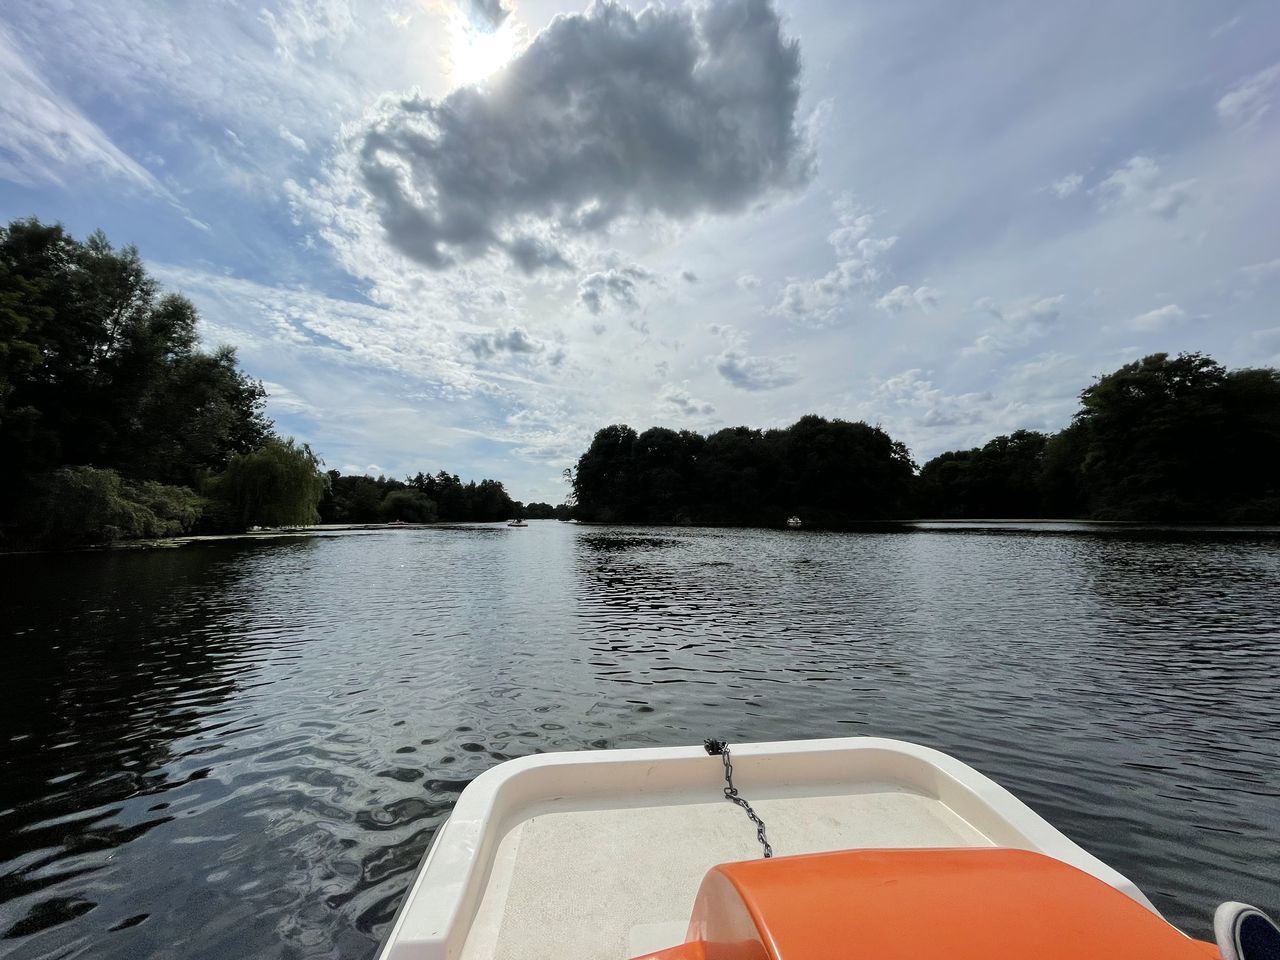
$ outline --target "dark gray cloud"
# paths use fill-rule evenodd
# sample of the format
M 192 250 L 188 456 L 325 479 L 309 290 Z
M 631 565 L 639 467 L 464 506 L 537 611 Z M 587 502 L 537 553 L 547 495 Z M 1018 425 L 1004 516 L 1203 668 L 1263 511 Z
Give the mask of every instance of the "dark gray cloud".
M 526 272 L 564 263 L 563 239 L 605 230 L 622 217 L 651 214 L 681 220 L 704 214 L 739 212 L 776 190 L 802 186 L 811 176 L 812 158 L 797 120 L 800 70 L 799 44 L 784 36 L 772 0 L 710 0 L 697 6 L 650 7 L 636 14 L 610 2 L 594 3 L 586 13 L 556 18 L 521 55 L 483 87 L 462 87 L 439 101 L 411 95 L 391 104 L 368 126 L 359 145 L 359 171 L 391 244 L 419 263 L 437 269 L 502 249 Z
M 544 351 L 544 345 L 534 340 L 518 327 L 505 332 L 479 335 L 469 335 L 466 339 L 468 349 L 478 358 L 490 358 L 500 353 L 519 354 L 536 354 Z
M 499 28 L 509 15 L 511 11 L 499 0 L 459 0 L 459 7 L 463 11 L 474 28 L 491 33 Z
M 637 281 L 653 281 L 653 274 L 636 264 L 611 268 L 589 274 L 581 280 L 578 286 L 578 300 L 594 315 L 599 315 L 609 303 L 626 310 L 634 310 L 639 307 Z
M 669 383 L 659 394 L 660 407 L 670 415 L 691 418 L 704 418 L 715 414 L 714 404 L 694 398 L 687 390 Z
M 773 358 L 748 355 L 736 348 L 729 348 L 716 358 L 716 369 L 724 380 L 734 387 L 754 392 L 774 389 L 792 384 L 799 380 L 791 358 Z

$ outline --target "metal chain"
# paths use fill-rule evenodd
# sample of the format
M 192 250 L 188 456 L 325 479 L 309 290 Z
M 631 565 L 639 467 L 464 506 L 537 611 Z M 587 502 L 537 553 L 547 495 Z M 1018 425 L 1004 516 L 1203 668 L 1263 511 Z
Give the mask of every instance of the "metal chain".
M 728 800 L 742 808 L 749 818 L 757 826 L 757 838 L 763 850 L 763 858 L 769 858 L 773 856 L 772 848 L 766 837 L 765 824 L 746 799 L 740 796 L 732 780 L 733 769 L 728 742 L 710 737 L 704 743 L 704 747 L 709 755 L 720 755 L 723 762 L 726 785 L 723 789 L 723 796 Z

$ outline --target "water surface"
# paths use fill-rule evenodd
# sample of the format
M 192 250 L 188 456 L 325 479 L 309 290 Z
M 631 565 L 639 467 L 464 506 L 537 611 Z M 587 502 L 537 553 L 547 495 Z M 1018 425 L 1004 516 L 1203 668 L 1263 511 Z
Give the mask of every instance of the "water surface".
M 952 753 L 1003 783 L 1078 842 L 1134 879 L 1177 924 L 1206 937 L 1212 908 L 1226 898 L 1280 907 L 1280 626 L 1280 538 L 1260 530 L 1228 534 L 1079 527 L 1056 531 L 949 528 L 870 534 L 594 527 L 533 521 L 525 531 L 489 526 L 359 532 L 302 540 L 206 543 L 179 549 L 0 558 L 0 630 L 7 658 L 0 680 L 0 955 L 27 958 L 371 958 L 432 835 L 467 782 L 497 761 L 538 751 L 694 743 L 713 733 L 741 741 L 872 734 L 912 739 Z

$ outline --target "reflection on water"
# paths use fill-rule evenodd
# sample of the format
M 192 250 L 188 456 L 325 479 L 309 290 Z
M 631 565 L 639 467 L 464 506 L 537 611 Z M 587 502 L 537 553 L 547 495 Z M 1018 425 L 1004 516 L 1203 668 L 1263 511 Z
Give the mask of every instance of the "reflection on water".
M 1055 533 L 949 529 L 877 534 L 607 528 L 536 522 L 527 529 L 456 527 L 139 552 L 0 558 L 5 593 L 0 605 L 8 664 L 0 686 L 0 951 L 16 957 L 371 957 L 434 831 L 468 780 L 499 760 L 543 750 L 690 743 L 712 734 L 751 740 L 876 733 L 924 742 L 953 753 L 1003 782 L 1083 845 L 1133 877 L 1177 923 L 1204 936 L 1213 905 L 1231 897 L 1277 906 L 1274 865 L 1280 858 L 1280 648 L 1280 540 L 1261 532 L 1224 535 L 1078 530 Z

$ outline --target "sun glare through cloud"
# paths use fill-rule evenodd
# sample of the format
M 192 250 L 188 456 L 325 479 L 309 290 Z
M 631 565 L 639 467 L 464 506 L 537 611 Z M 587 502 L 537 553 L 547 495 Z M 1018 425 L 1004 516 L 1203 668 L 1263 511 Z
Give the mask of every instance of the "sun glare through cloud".
M 462 9 L 456 9 L 449 15 L 448 28 L 449 43 L 446 58 L 446 67 L 451 85 L 456 88 L 480 83 L 501 69 L 514 58 L 521 46 L 519 28 L 509 15 L 494 27 Z

